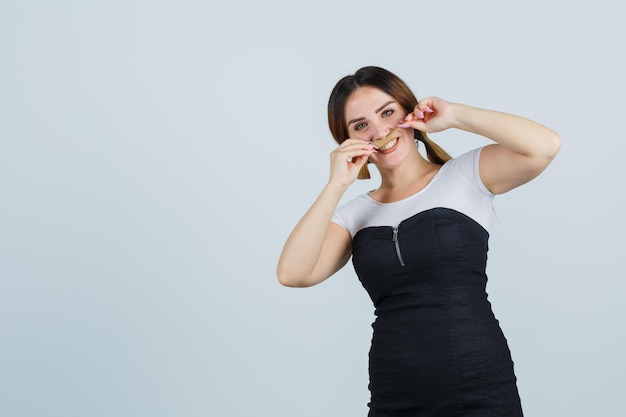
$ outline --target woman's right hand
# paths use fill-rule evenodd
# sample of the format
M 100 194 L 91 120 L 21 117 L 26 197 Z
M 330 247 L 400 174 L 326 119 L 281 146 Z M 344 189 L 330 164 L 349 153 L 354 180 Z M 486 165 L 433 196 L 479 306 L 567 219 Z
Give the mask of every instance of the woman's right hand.
M 371 142 L 359 139 L 346 139 L 343 143 L 330 154 L 331 158 L 331 166 L 329 183 L 334 183 L 345 188 L 349 187 L 356 179 L 361 168 L 365 164 L 372 153 L 376 152 L 376 148 Z
M 277 267 L 277 276 L 281 284 L 292 287 L 306 287 L 318 284 L 332 275 L 346 264 L 351 255 L 351 235 L 345 228 L 331 221 L 334 212 L 347 188 L 355 181 L 362 166 L 366 163 L 368 158 L 375 150 L 375 146 L 369 141 L 357 139 L 347 139 L 330 154 L 331 160 L 330 179 L 314 203 L 297 224 L 289 236 L 281 253 Z

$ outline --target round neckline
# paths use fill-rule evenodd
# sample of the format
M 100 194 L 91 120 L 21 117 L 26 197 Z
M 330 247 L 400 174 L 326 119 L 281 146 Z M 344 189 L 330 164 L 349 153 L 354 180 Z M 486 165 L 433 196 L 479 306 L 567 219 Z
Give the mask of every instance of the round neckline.
M 370 192 L 371 193 L 377 190 L 377 189 L 371 191 L 363 195 L 372 202 L 381 205 L 389 205 L 398 204 L 412 199 L 418 196 L 423 193 L 430 188 L 432 184 L 436 181 L 441 174 L 443 169 L 446 164 L 444 163 L 438 170 L 436 173 L 424 187 L 415 193 L 404 198 L 399 200 L 385 203 L 386 202 L 381 202 L 377 200 L 370 196 Z

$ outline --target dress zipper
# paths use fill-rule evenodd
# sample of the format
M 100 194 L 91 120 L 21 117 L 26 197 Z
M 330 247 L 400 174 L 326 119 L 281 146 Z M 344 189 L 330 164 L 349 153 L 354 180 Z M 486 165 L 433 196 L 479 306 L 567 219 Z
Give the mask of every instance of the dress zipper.
M 395 226 L 397 227 L 393 227 L 393 239 L 395 246 L 397 256 L 401 266 L 405 266 L 400 250 L 398 239 L 398 236 L 399 226 Z

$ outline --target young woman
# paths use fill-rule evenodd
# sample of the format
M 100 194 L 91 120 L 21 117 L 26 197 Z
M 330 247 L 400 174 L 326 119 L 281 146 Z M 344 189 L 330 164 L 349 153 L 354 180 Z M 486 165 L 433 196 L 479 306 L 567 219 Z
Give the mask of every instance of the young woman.
M 320 283 L 344 266 L 351 256 L 358 276 L 374 303 L 376 317 L 369 357 L 370 417 L 387 416 L 523 416 L 508 344 L 493 314 L 485 289 L 487 278 L 485 273 L 489 233 L 493 212 L 493 197 L 532 180 L 548 166 L 560 148 L 559 136 L 548 128 L 522 117 L 448 102 L 436 97 L 418 100 L 402 80 L 388 71 L 377 67 L 365 67 L 339 81 L 331 93 L 328 108 L 330 130 L 339 145 L 331 154 L 330 178 L 318 198 L 290 234 L 278 262 L 277 273 L 280 284 L 293 287 L 307 287 Z M 452 127 L 487 137 L 495 143 L 468 152 L 454 159 L 427 138 L 426 133 L 443 131 Z M 368 162 L 380 171 L 381 183 L 378 188 L 337 208 L 344 191 L 358 178 L 369 178 Z M 418 150 L 419 142 L 424 144 L 428 159 L 424 158 Z

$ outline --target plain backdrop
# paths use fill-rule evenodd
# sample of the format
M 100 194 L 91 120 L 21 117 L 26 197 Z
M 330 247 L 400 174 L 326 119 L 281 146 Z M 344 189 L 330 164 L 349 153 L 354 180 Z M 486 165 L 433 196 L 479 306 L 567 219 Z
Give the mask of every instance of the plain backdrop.
M 623 416 L 626 379 L 624 236 L 625 116 L 624 7 L 618 0 L 568 1 L 290 1 L 20 1 L 0 0 L 0 415 L 8 417 L 133 416 L 366 416 L 369 397 L 367 367 L 373 309 L 350 264 L 323 284 L 309 289 L 289 289 L 278 285 L 274 269 L 285 238 L 325 184 L 334 143 L 327 128 L 326 103 L 335 81 L 365 65 L 383 66 L 402 77 L 420 98 L 429 95 L 530 117 L 560 132 L 564 146 L 553 164 L 535 181 L 495 199 L 497 218 L 490 240 L 488 293 L 511 348 L 526 416 Z M 430 136 L 454 156 L 490 142 L 458 130 Z M 376 187 L 376 173 L 372 180 L 353 184 L 344 200 Z

